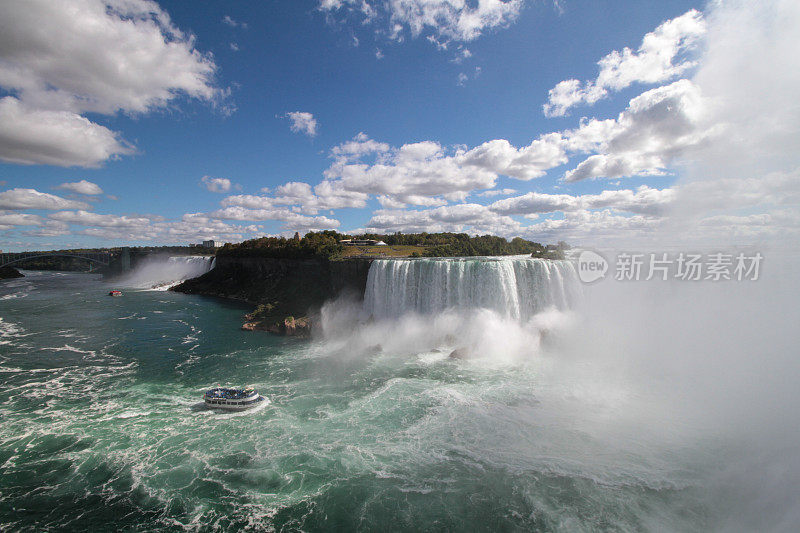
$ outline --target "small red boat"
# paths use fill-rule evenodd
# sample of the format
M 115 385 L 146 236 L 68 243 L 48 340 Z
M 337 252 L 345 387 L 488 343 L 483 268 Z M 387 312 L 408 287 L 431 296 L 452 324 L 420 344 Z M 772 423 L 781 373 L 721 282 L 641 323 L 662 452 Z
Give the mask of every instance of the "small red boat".
M 108 293 L 110 297 L 111 296 L 122 296 L 122 292 L 118 290 L 113 290 Z

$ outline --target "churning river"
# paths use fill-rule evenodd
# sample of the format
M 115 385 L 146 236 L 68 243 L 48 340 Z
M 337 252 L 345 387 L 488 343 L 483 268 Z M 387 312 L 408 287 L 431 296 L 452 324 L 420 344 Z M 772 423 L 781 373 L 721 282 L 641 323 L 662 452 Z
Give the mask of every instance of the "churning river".
M 487 260 L 376 261 L 371 268 L 365 302 L 342 300 L 325 305 L 312 341 L 239 331 L 246 308 L 226 301 L 162 291 L 114 286 L 91 274 L 24 272 L 27 277 L 0 283 L 0 530 L 221 530 L 642 531 L 701 531 L 761 525 L 780 530 L 792 505 L 787 496 L 768 507 L 775 520 L 736 509 L 764 492 L 744 490 L 730 466 L 751 455 L 746 443 L 666 407 L 661 383 L 637 388 L 632 371 L 618 372 L 611 356 L 600 366 L 586 355 L 616 345 L 598 333 L 592 341 L 572 342 L 576 330 L 587 331 L 576 311 L 585 297 L 571 264 L 514 258 Z M 215 384 L 253 385 L 272 402 L 252 412 L 223 414 L 202 408 L 202 392 Z M 767 454 L 748 466 L 747 480 L 776 465 Z M 106 296 L 111 288 L 123 289 L 123 298 Z

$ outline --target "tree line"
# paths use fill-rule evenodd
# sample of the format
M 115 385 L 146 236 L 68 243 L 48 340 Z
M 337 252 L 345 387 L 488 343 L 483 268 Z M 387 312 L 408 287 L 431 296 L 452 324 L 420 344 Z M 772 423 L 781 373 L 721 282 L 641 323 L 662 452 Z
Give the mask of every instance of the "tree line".
M 424 233 L 366 234 L 354 236 L 339 233 L 331 229 L 319 232 L 310 232 L 301 238 L 297 233 L 293 238 L 279 237 L 263 237 L 234 244 L 227 243 L 216 253 L 221 256 L 251 256 L 296 259 L 307 259 L 318 258 L 331 259 L 343 253 L 344 245 L 340 242 L 345 239 L 368 239 L 385 242 L 388 246 L 416 246 L 425 248 L 414 252 L 411 256 L 440 257 L 454 257 L 533 254 L 538 257 L 558 257 L 566 245 L 560 242 L 558 249 L 554 250 L 536 242 L 516 237 L 509 241 L 502 237 L 489 235 L 471 236 L 465 233 Z

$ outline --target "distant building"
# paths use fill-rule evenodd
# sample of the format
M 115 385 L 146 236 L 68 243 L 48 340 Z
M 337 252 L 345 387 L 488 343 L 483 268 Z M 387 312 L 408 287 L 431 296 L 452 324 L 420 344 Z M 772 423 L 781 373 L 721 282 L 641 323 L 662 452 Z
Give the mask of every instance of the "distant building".
M 369 239 L 344 239 L 339 241 L 339 243 L 344 245 L 361 246 L 387 246 L 386 242 Z
M 215 248 L 216 246 L 216 244 L 214 240 L 207 240 L 202 242 L 202 247 L 207 248 Z

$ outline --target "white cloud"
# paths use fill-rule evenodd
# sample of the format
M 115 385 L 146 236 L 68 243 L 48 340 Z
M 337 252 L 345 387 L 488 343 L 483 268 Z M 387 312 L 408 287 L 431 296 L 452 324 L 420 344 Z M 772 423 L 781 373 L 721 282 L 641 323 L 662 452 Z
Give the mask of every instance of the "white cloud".
M 79 194 L 88 195 L 98 195 L 103 194 L 102 189 L 96 184 L 88 181 L 84 179 L 77 182 L 71 182 L 63 183 L 56 187 L 58 189 L 68 190 Z
M 338 162 L 343 163 L 350 161 L 357 160 L 365 156 L 373 154 L 382 154 L 390 151 L 390 147 L 388 144 L 375 141 L 369 138 L 364 132 L 359 132 L 351 141 L 347 141 L 336 146 L 331 150 L 331 154 Z
M 368 195 L 361 193 L 343 190 L 339 183 L 324 181 L 312 188 L 309 184 L 301 182 L 290 182 L 275 188 L 273 202 L 278 205 L 292 205 L 299 206 L 305 213 L 316 214 L 318 210 L 327 210 L 343 208 L 358 208 L 365 207 Z
M 599 177 L 616 178 L 634 175 L 656 175 L 665 173 L 669 164 L 700 147 L 722 131 L 725 125 L 709 120 L 712 103 L 701 95 L 699 88 L 688 80 L 680 80 L 668 85 L 647 91 L 631 100 L 628 107 L 614 120 L 593 120 L 582 123 L 579 128 L 564 133 L 567 146 L 572 149 L 600 152 L 583 161 L 574 169 L 565 173 L 564 180 L 570 182 Z
M 473 54 L 471 52 L 468 48 L 459 48 L 456 52 L 454 57 L 451 61 L 456 64 L 460 64 L 464 61 L 472 57 Z
M 428 141 L 404 145 L 385 153 L 370 163 L 352 160 L 345 162 L 339 158 L 325 172 L 325 178 L 335 182 L 344 190 L 367 194 L 387 196 L 398 202 L 419 205 L 436 205 L 442 203 L 442 197 L 451 201 L 463 199 L 473 189 L 485 189 L 494 187 L 497 175 L 477 166 L 464 166 L 459 163 L 459 154 L 448 155 L 445 149 L 437 143 Z
M 375 211 L 366 226 L 366 231 L 379 233 L 400 231 L 407 232 L 458 232 L 467 231 L 474 234 L 513 235 L 522 231 L 522 226 L 510 217 L 498 214 L 489 210 L 486 206 L 475 204 L 457 204 L 459 205 L 443 206 L 426 210 L 381 210 Z
M 497 201 L 487 206 L 476 204 L 462 204 L 442 206 L 424 210 L 414 210 L 386 209 L 375 211 L 365 227 L 366 231 L 383 232 L 401 231 L 406 232 L 430 232 L 447 231 L 480 234 L 488 233 L 507 237 L 522 236 L 543 240 L 557 240 L 565 235 L 583 240 L 588 236 L 601 235 L 603 239 L 610 238 L 616 230 L 621 231 L 623 236 L 652 234 L 662 221 L 664 213 L 675 197 L 675 191 L 671 189 L 654 189 L 642 186 L 635 190 L 604 191 L 597 194 L 578 195 L 530 193 Z M 563 212 L 563 217 L 546 220 L 527 227 L 513 219 L 510 215 L 524 215 L 530 219 L 536 219 L 541 214 Z
M 201 183 L 208 191 L 216 193 L 225 193 L 231 190 L 232 184 L 230 180 L 226 178 L 213 178 L 209 176 L 203 176 L 201 179 Z
M 602 177 L 611 179 L 636 175 L 662 175 L 667 172 L 663 169 L 666 165 L 666 161 L 657 155 L 646 155 L 634 152 L 628 152 L 621 154 L 598 154 L 590 156 L 578 165 L 574 170 L 568 171 L 565 175 L 565 181 L 572 182 L 592 178 Z
M 108 241 L 144 242 L 172 244 L 183 244 L 209 239 L 225 242 L 239 241 L 260 232 L 260 226 L 231 224 L 203 213 L 192 213 L 186 214 L 178 220 L 164 220 L 159 217 L 137 215 L 133 216 L 125 216 L 93 213 L 81 209 L 74 211 L 59 211 L 51 214 L 46 219 L 34 214 L 0 212 L 0 231 L 12 230 L 20 226 L 33 226 L 35 228 L 20 232 L 26 236 L 39 237 L 50 237 L 64 235 L 82 235 Z
M 486 142 L 465 153 L 462 159 L 463 164 L 486 169 L 498 174 L 526 181 L 543 176 L 547 170 L 567 162 L 563 137 L 558 133 L 550 133 L 539 137 L 527 146 L 518 149 L 511 145 L 508 141 L 501 139 Z
M 8 213 L 0 212 L 0 229 L 9 229 L 14 226 L 40 226 L 43 222 L 43 218 L 37 215 L 21 213 Z
M 240 27 L 244 28 L 245 30 L 247 27 L 247 23 L 237 21 L 228 15 L 225 15 L 222 20 L 223 23 L 233 28 Z
M 29 230 L 22 232 L 25 236 L 44 237 L 49 237 L 67 235 L 70 233 L 68 224 L 59 221 L 49 220 L 43 220 L 41 224 L 34 229 Z
M 636 83 L 660 83 L 684 73 L 697 64 L 687 57 L 687 52 L 693 49 L 706 32 L 706 25 L 701 13 L 693 9 L 680 16 L 662 23 L 652 32 L 645 35 L 638 50 L 634 51 L 626 47 L 621 52 L 614 50 L 599 61 L 599 74 L 595 80 L 582 83 L 575 79 L 566 80 L 559 83 L 549 92 L 548 101 L 542 108 L 546 116 L 563 116 L 571 107 L 581 104 L 592 104 L 608 95 L 608 91 L 618 91 Z
M 67 111 L 54 111 L 31 108 L 11 95 L 0 99 L 0 159 L 8 162 L 22 164 L 47 164 L 63 166 L 97 167 L 103 162 L 121 155 L 129 155 L 135 151 L 130 146 L 119 139 L 118 134 L 75 113 Z
M 0 46 L 0 85 L 18 92 L 24 101 L 47 108 L 65 109 L 75 112 L 91 111 L 109 114 L 117 111 L 144 112 L 163 106 L 179 93 L 208 100 L 213 98 L 217 92 L 212 83 L 215 66 L 212 60 L 193 48 L 194 38 L 182 33 L 156 3 L 144 0 L 74 0 L 68 4 L 55 3 L 45 0 L 30 0 L 23 3 L 5 1 L 0 8 L 0 30 L 3 37 Z
M 110 214 L 101 214 L 79 210 L 54 212 L 45 220 L 41 220 L 36 229 L 25 232 L 25 235 L 43 237 L 72 234 L 88 236 L 110 241 L 149 242 L 180 244 L 208 239 L 224 241 L 237 241 L 257 233 L 260 228 L 255 225 L 243 225 L 230 224 L 202 213 L 192 213 L 184 215 L 180 220 L 162 220 L 155 217 L 143 216 L 122 216 Z
M 294 112 L 288 112 L 285 116 L 291 120 L 290 128 L 292 132 L 305 134 L 313 138 L 317 133 L 317 128 L 318 124 L 312 113 L 296 111 Z
M 655 231 L 662 223 L 662 219 L 640 215 L 626 216 L 615 213 L 610 210 L 594 211 L 581 210 L 572 212 L 565 212 L 563 218 L 548 219 L 525 227 L 521 236 L 542 242 L 554 242 L 560 240 L 564 240 L 573 244 L 596 246 L 624 242 L 631 243 L 639 240 L 651 238 Z
M 518 192 L 516 189 L 507 188 L 502 189 L 498 189 L 490 190 L 475 194 L 475 196 L 482 197 L 509 196 Z
M 119 112 L 142 113 L 164 107 L 180 94 L 213 102 L 224 95 L 212 82 L 216 67 L 211 57 L 194 50 L 194 36 L 183 34 L 155 2 L 144 0 L 75 0 L 67 3 L 42 0 L 31 0 L 24 2 L 0 2 L 0 85 L 14 96 L 4 98 L 1 123 L 5 124 L 0 135 L 0 157 L 11 162 L 55 164 L 65 166 L 96 166 L 113 156 L 131 153 L 130 147 L 119 141 L 117 134 L 81 116 L 85 112 L 112 114 Z M 16 127 L 6 125 L 11 119 Z
M 304 230 L 331 229 L 339 227 L 340 221 L 322 216 L 306 216 L 284 208 L 270 208 L 254 209 L 237 206 L 228 206 L 210 213 L 212 217 L 225 220 L 250 221 L 267 221 L 271 220 L 284 222 L 286 230 Z
M 277 187 L 270 196 L 244 195 L 235 195 L 224 198 L 221 203 L 223 207 L 241 207 L 249 209 L 270 209 L 276 206 L 291 206 L 298 209 L 307 214 L 316 214 L 321 210 L 329 210 L 343 208 L 360 208 L 365 206 L 368 198 L 367 194 L 344 190 L 338 182 L 324 181 L 314 187 L 304 182 L 289 182 Z
M 73 209 L 88 209 L 90 205 L 81 201 L 70 200 L 54 195 L 47 193 L 43 193 L 33 189 L 14 188 L 6 191 L 0 192 L 0 209 L 14 210 L 33 209 L 50 210 Z
M 432 206 L 465 199 L 473 190 L 493 189 L 500 174 L 522 180 L 530 180 L 544 175 L 547 170 L 567 161 L 564 141 L 560 134 L 548 134 L 533 141 L 530 145 L 519 148 L 502 139 L 489 141 L 470 150 L 462 148 L 448 149 L 432 141 L 412 143 L 396 148 L 372 140 L 362 133 L 353 140 L 336 147 L 330 152 L 335 161 L 323 174 L 332 185 L 345 191 L 378 196 L 385 207 L 398 207 L 405 204 Z
M 327 14 L 343 10 L 350 14 L 362 18 L 364 24 L 379 24 L 386 28 L 382 30 L 391 40 L 402 41 L 407 32 L 414 38 L 425 34 L 442 49 L 446 49 L 448 41 L 473 41 L 486 31 L 506 27 L 516 20 L 523 6 L 523 0 L 482 0 L 473 3 L 460 0 L 392 0 L 387 2 L 372 0 L 319 0 L 319 8 Z
M 629 189 L 617 190 L 607 190 L 597 194 L 589 194 L 583 195 L 551 194 L 532 192 L 519 196 L 496 201 L 488 207 L 493 211 L 507 215 L 518 214 L 527 215 L 545 213 L 603 209 L 610 208 L 614 210 L 646 215 L 662 215 L 675 196 L 675 191 L 671 189 L 654 189 L 643 185 L 634 191 Z
M 94 213 L 82 210 L 76 211 L 60 211 L 49 215 L 50 219 L 72 224 L 89 226 L 128 228 L 145 227 L 151 223 L 151 219 L 144 217 L 133 217 Z

